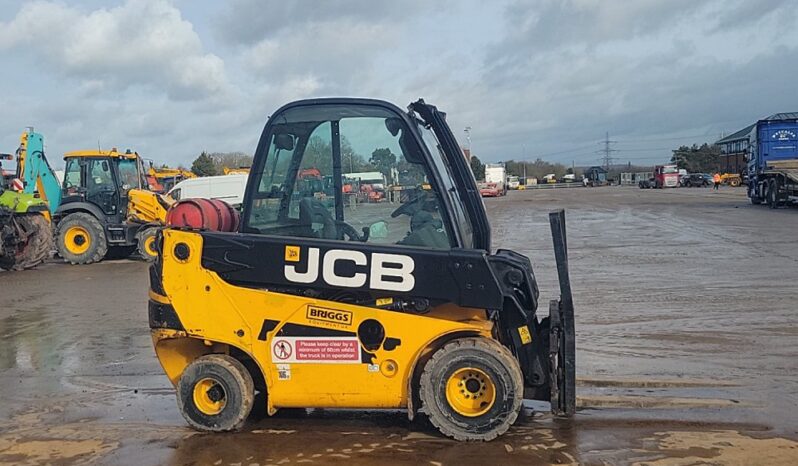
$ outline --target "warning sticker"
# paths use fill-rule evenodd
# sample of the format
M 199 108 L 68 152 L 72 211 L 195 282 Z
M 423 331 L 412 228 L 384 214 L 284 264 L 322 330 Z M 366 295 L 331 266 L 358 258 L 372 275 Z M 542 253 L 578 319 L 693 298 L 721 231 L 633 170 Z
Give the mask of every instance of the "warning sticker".
M 525 345 L 532 342 L 532 337 L 527 326 L 522 326 L 517 328 L 522 344 Z
M 277 364 L 278 380 L 291 380 L 291 368 L 290 364 Z
M 360 348 L 357 337 L 281 337 L 274 340 L 272 347 L 273 363 L 360 363 Z

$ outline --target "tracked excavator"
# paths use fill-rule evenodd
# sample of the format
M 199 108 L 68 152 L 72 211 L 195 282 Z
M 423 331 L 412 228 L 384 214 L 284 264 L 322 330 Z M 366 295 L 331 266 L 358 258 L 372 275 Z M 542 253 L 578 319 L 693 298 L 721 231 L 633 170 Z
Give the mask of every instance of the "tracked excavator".
M 490 225 L 475 179 L 442 111 L 420 99 L 405 110 L 379 100 L 342 98 L 292 102 L 271 114 L 260 138 L 248 182 L 239 226 L 228 231 L 197 230 L 175 223 L 163 230 L 156 243 L 159 253 L 150 270 L 149 323 L 156 353 L 166 374 L 176 388 L 178 408 L 190 426 L 202 431 L 226 431 L 241 428 L 254 406 L 270 415 L 284 408 L 403 409 L 411 419 L 423 413 L 442 434 L 458 440 L 489 441 L 506 432 L 518 418 L 524 398 L 550 402 L 552 413 L 567 417 L 575 412 L 575 354 L 574 311 L 569 278 L 564 211 L 549 213 L 560 289 L 559 298 L 549 301 L 547 313 L 539 313 L 539 290 L 530 259 L 514 251 L 492 249 Z M 346 140 L 352 148 L 389 150 L 395 158 L 385 170 L 391 188 L 403 193 L 381 203 L 359 203 L 345 196 Z M 325 198 L 321 190 L 300 182 L 299 172 L 313 167 L 336 185 Z

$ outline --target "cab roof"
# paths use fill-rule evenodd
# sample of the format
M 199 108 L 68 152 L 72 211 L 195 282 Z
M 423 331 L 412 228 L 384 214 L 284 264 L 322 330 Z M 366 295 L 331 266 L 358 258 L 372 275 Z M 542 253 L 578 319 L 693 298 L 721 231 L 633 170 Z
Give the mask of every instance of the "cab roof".
M 129 159 L 134 159 L 139 158 L 138 152 L 132 151 L 120 152 L 115 148 L 108 151 L 98 149 L 88 150 L 83 150 L 71 151 L 64 154 L 64 159 L 76 157 L 105 157 Z

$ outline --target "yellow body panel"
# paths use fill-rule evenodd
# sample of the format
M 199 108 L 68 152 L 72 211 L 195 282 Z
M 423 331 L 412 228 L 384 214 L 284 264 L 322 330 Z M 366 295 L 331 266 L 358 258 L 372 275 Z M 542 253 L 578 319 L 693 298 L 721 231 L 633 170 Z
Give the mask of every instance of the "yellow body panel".
M 134 221 L 142 223 L 156 223 L 165 224 L 168 209 L 175 201 L 170 198 L 151 191 L 136 189 L 132 189 L 128 191 L 128 219 Z
M 249 174 L 251 169 L 247 168 L 232 168 L 224 167 L 223 170 L 223 174 L 225 175 L 242 174 Z
M 127 152 L 118 152 L 115 148 L 109 151 L 105 151 L 97 149 L 93 150 L 83 150 L 71 151 L 64 154 L 64 159 L 75 157 L 83 158 L 84 157 L 115 157 L 120 158 L 135 159 L 140 156 L 135 152 L 125 153 Z
M 170 178 L 180 177 L 184 179 L 196 178 L 197 176 L 191 171 L 173 168 L 158 168 L 150 167 L 147 172 L 147 175 L 152 176 L 159 180 L 161 179 Z
M 158 302 L 171 302 L 186 332 L 153 330 L 153 338 L 159 359 L 172 382 L 176 383 L 182 370 L 193 358 L 206 353 L 223 351 L 226 345 L 238 348 L 252 357 L 262 370 L 268 391 L 269 412 L 281 407 L 358 408 L 399 408 L 408 406 L 408 391 L 415 366 L 420 357 L 450 338 L 461 335 L 491 335 L 492 322 L 486 319 L 484 310 L 460 308 L 450 305 L 433 308 L 427 315 L 418 315 L 235 286 L 225 282 L 215 273 L 201 267 L 202 237 L 196 233 L 166 229 L 162 256 L 163 287 L 167 296 L 151 295 Z M 373 358 L 370 363 L 361 361 L 360 353 L 365 350 L 362 341 L 357 341 L 358 361 L 334 362 L 281 362 L 277 355 L 279 342 L 288 340 L 289 352 L 295 351 L 298 358 L 300 342 L 276 335 L 286 323 L 306 329 L 323 329 L 357 333 L 359 325 L 368 319 L 375 319 L 384 327 L 386 338 L 400 339 L 399 345 L 380 344 L 377 349 L 369 348 Z M 183 262 L 172 255 L 174 247 L 179 241 L 189 246 L 190 256 Z M 332 311 L 336 317 L 328 319 L 312 318 L 311 308 Z M 266 334 L 264 320 L 277 321 L 276 326 Z

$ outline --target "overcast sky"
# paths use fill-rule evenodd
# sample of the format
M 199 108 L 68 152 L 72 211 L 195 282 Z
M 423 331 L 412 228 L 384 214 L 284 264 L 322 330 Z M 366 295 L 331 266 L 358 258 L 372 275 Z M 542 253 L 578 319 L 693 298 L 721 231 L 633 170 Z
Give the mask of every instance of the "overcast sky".
M 485 161 L 539 158 L 587 166 L 598 162 L 599 141 L 609 131 L 619 161 L 646 164 L 667 161 L 670 148 L 682 143 L 712 141 L 772 113 L 798 110 L 798 4 L 788 0 L 694 0 L 378 1 L 149 0 L 64 2 L 0 0 L 0 97 L 0 152 L 13 152 L 24 127 L 32 125 L 45 136 L 49 158 L 59 166 L 62 152 L 96 146 L 130 148 L 158 162 L 189 164 L 202 150 L 253 152 L 267 115 L 287 101 L 316 96 L 360 96 L 386 99 L 403 107 L 420 96 L 447 112 L 455 134 L 465 146 L 464 127 L 472 127 L 472 150 Z

